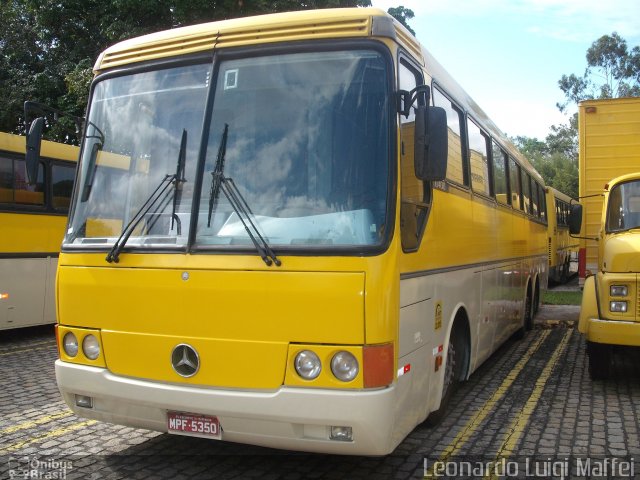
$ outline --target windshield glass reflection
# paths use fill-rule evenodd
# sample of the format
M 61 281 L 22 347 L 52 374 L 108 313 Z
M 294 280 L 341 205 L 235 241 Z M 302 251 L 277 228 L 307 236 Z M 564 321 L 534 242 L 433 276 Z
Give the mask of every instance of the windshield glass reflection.
M 209 222 L 209 195 L 219 147 L 225 124 L 229 124 L 223 175 L 232 180 L 251 210 L 259 231 L 271 245 L 292 247 L 377 245 L 381 243 L 385 234 L 388 189 L 389 151 L 389 119 L 386 64 L 380 53 L 365 51 L 345 52 L 304 53 L 225 61 L 221 63 L 218 74 L 203 184 L 196 240 L 200 246 L 211 247 L 248 245 L 252 242 L 242 222 L 226 198 L 220 197 Z
M 113 244 L 167 175 L 176 173 L 179 160 L 183 156 L 184 178 L 175 188 L 167 189 L 166 194 L 137 224 L 126 246 L 173 245 L 186 245 L 198 151 L 210 73 L 210 65 L 196 65 L 148 72 L 104 80 L 95 85 L 84 142 L 80 176 L 80 189 L 66 239 L 67 244 Z M 186 143 L 181 152 L 182 132 L 188 132 Z

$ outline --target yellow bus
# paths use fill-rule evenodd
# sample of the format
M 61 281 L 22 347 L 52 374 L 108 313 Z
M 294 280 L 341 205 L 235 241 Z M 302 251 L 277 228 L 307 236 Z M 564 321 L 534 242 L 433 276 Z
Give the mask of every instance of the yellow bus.
M 576 256 L 579 248 L 579 240 L 575 237 L 570 236 L 569 231 L 569 218 L 572 204 L 578 203 L 567 195 L 551 187 L 546 187 L 546 200 L 548 207 L 548 246 L 549 280 L 556 283 L 565 283 L 570 277 L 570 267 L 572 255 Z
M 55 323 L 55 298 L 54 291 L 56 267 L 67 218 L 79 149 L 73 146 L 46 141 L 42 142 L 41 158 L 38 166 L 40 182 L 32 186 L 28 185 L 25 173 L 25 137 L 0 132 L 0 223 L 2 231 L 0 238 L 0 330 L 37 325 Z
M 507 338 L 530 327 L 540 288 L 547 285 L 546 216 L 543 180 L 464 91 L 406 29 L 380 9 L 362 8 L 319 10 L 244 18 L 175 29 L 118 43 L 100 55 L 95 66 L 78 176 L 58 273 L 57 380 L 64 399 L 78 416 L 160 431 L 296 450 L 348 454 L 389 454 L 418 423 L 441 418 L 457 384 L 470 376 Z

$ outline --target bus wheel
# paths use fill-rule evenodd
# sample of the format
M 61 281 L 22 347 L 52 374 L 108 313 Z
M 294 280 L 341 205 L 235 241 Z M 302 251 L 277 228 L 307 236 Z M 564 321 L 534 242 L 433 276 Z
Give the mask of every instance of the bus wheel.
M 531 320 L 528 330 L 531 330 L 533 327 L 533 318 L 534 320 L 536 314 L 538 313 L 540 305 L 540 292 L 539 283 L 538 279 L 536 279 L 534 296 L 533 297 L 532 311 Z
M 445 366 L 442 397 L 440 407 L 435 411 L 431 412 L 425 422 L 428 426 L 435 426 L 445 417 L 448 405 L 459 384 L 463 377 L 469 357 L 467 335 L 463 321 L 456 321 L 452 330 L 447 351 Z
M 532 292 L 532 288 L 530 283 L 527 288 L 527 292 L 525 301 L 524 316 L 524 323 L 526 331 L 529 331 L 533 329 L 533 309 Z
M 589 372 L 592 380 L 604 380 L 609 377 L 611 360 L 611 353 L 612 347 L 609 345 L 591 342 L 587 341 L 587 353 L 589 361 Z

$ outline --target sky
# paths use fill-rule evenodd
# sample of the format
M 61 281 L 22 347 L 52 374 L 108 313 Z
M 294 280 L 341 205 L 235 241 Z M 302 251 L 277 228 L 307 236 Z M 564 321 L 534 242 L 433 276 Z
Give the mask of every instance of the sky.
M 414 11 L 415 17 L 408 22 L 416 33 L 417 38 L 505 133 L 510 136 L 524 136 L 545 139 L 552 125 L 568 123 L 568 115 L 560 112 L 556 104 L 564 101 L 564 96 L 557 83 L 564 74 L 582 75 L 587 65 L 586 53 L 591 44 L 603 35 L 610 35 L 614 31 L 627 41 L 629 49 L 640 45 L 640 0 L 371 0 L 372 6 L 386 10 L 390 7 L 403 6 Z

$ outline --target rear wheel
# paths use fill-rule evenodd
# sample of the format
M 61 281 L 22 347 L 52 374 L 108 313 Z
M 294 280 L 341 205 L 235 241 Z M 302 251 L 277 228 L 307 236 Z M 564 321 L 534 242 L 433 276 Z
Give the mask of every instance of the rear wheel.
M 533 321 L 535 317 L 539 310 L 540 304 L 540 291 L 539 284 L 538 280 L 536 280 L 534 296 L 533 297 L 532 312 L 530 326 L 529 330 L 533 328 Z
M 449 342 L 445 364 L 443 391 L 440 407 L 435 411 L 431 412 L 426 421 L 427 425 L 435 426 L 445 417 L 450 400 L 465 374 L 469 356 L 467 333 L 463 321 L 456 321 L 452 330 Z
M 596 380 L 604 380 L 608 378 L 610 371 L 612 346 L 609 345 L 591 342 L 587 342 L 587 351 L 589 362 L 589 371 L 591 379 Z
M 527 289 L 527 291 L 525 302 L 524 315 L 524 323 L 526 331 L 532 330 L 533 326 L 533 309 L 532 292 L 532 288 L 530 283 Z

